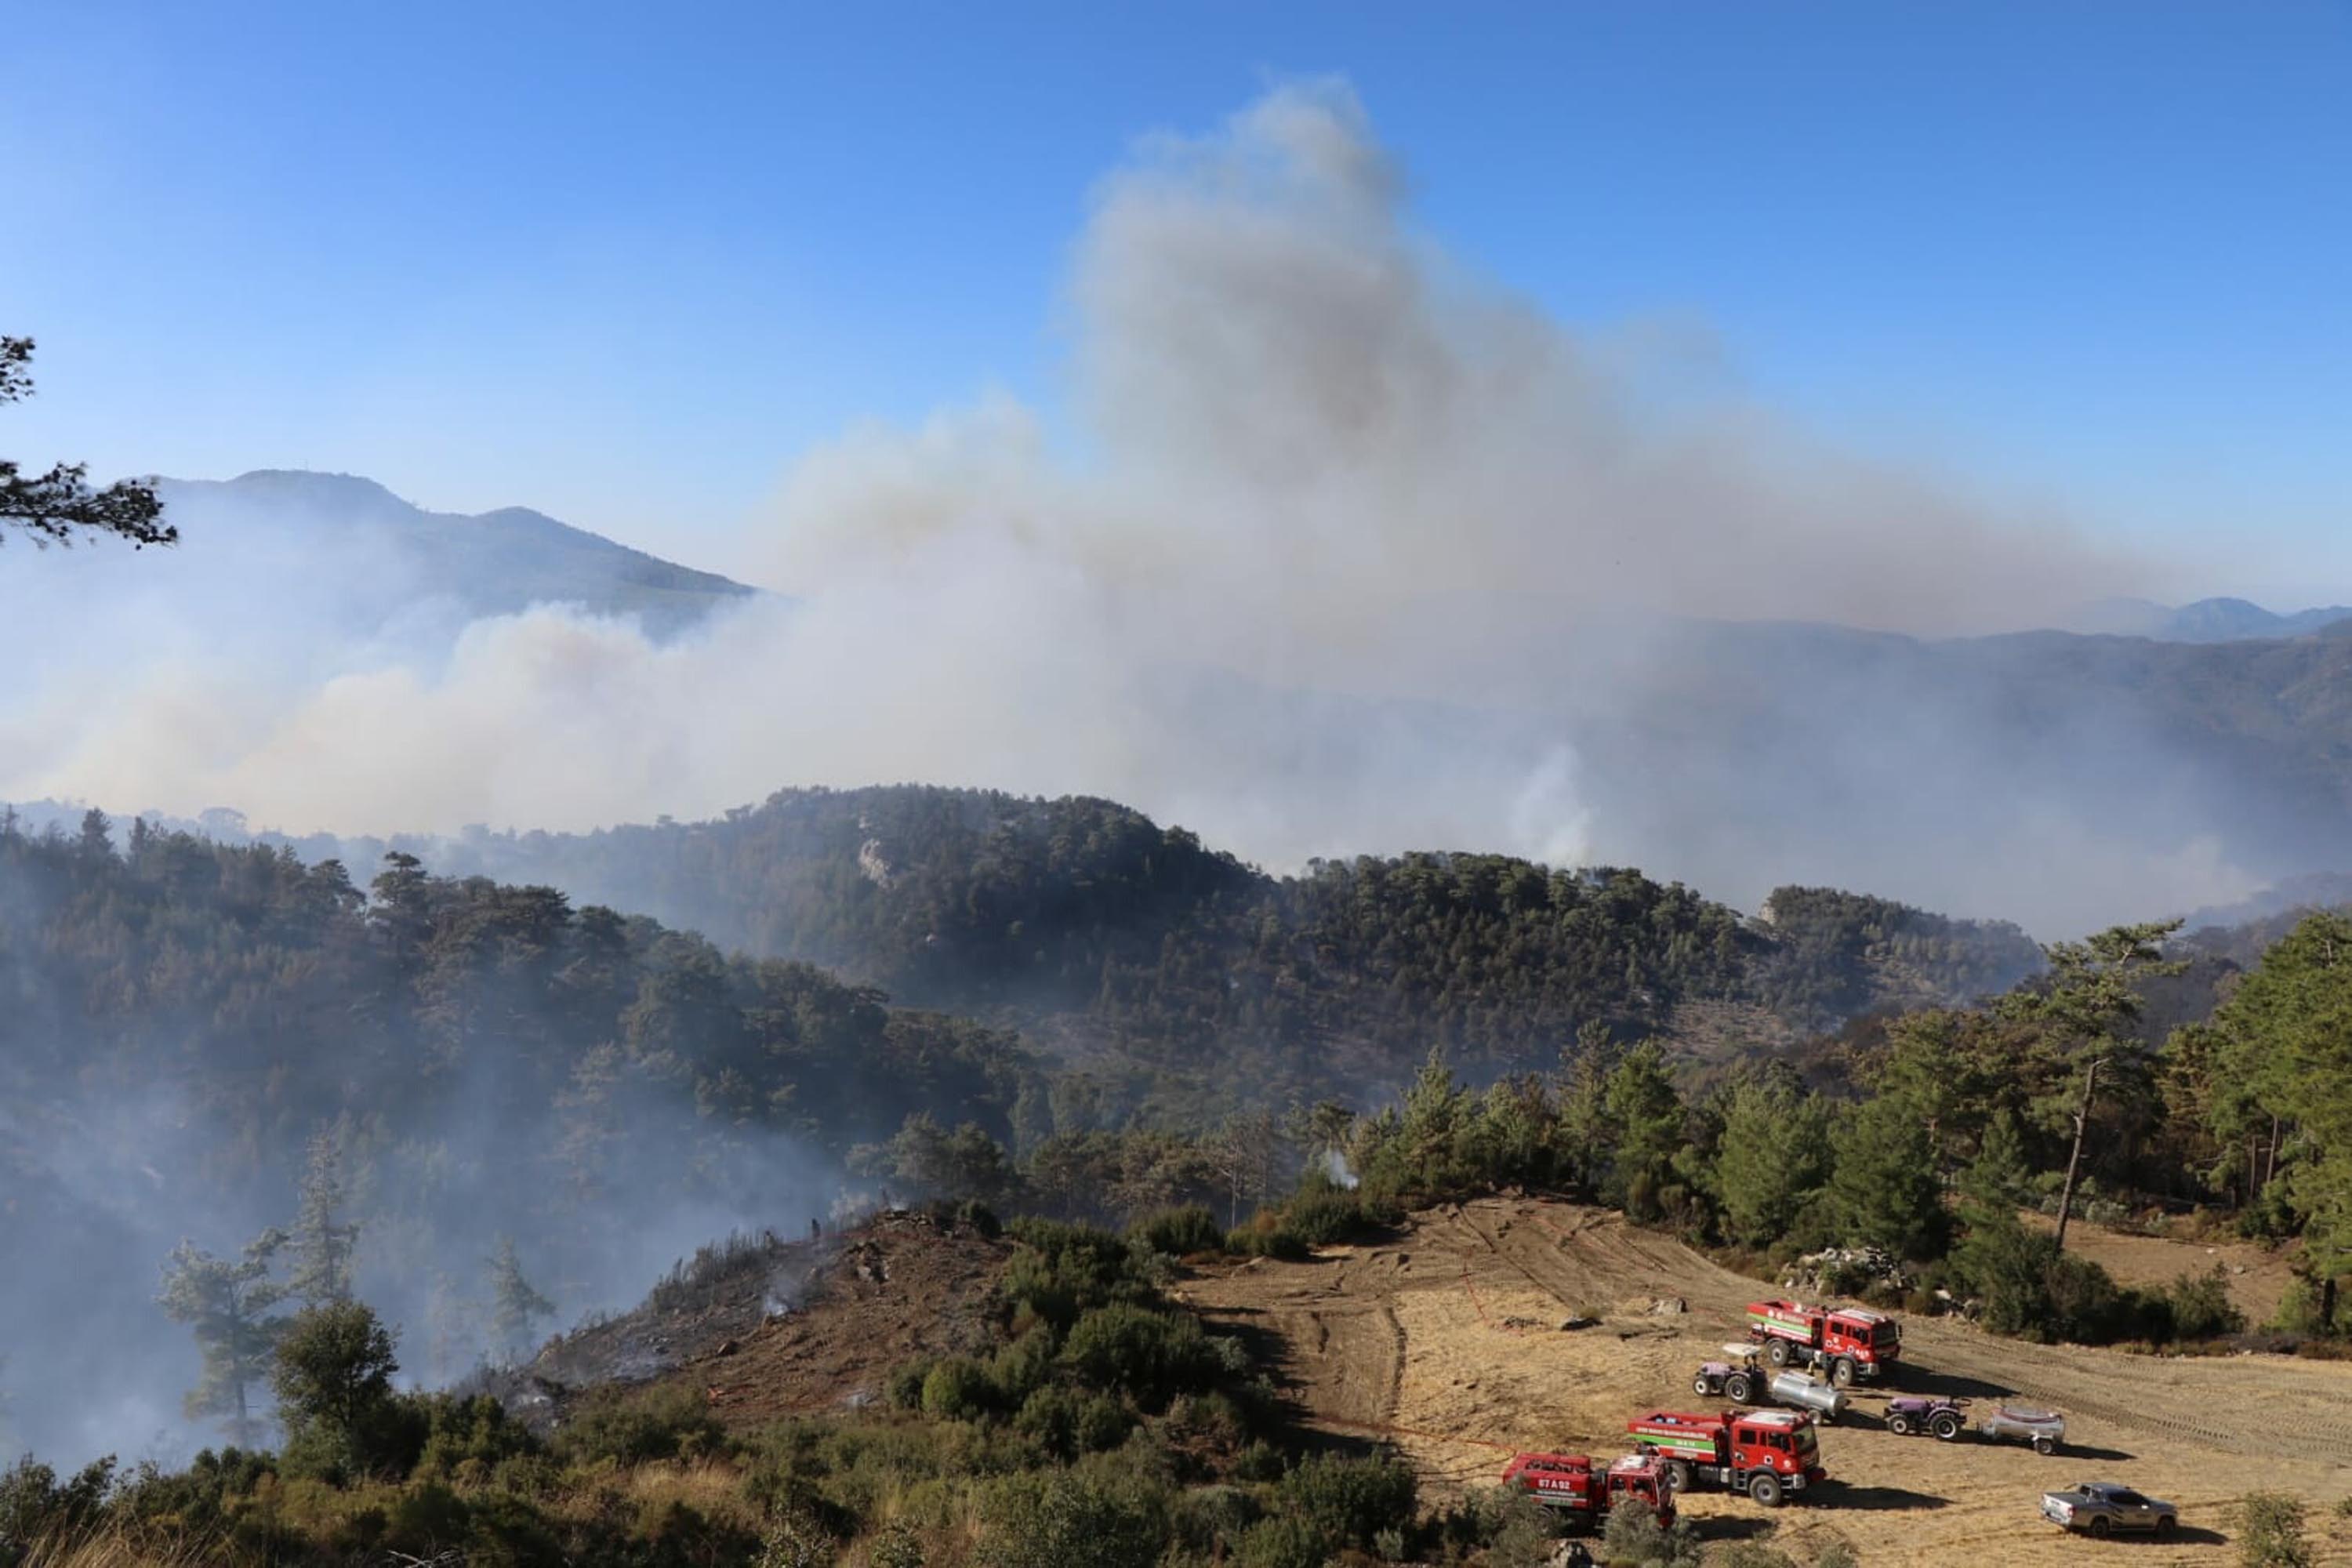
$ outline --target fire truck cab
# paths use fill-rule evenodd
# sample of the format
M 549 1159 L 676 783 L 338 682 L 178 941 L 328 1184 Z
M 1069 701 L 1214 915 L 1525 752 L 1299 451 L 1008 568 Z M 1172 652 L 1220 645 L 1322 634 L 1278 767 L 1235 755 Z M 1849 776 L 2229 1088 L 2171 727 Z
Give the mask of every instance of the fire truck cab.
M 1775 1507 L 1826 1479 L 1828 1473 L 1820 1461 L 1816 1421 L 1809 1413 L 1774 1409 L 1700 1414 L 1660 1411 L 1633 1418 L 1627 1425 L 1643 1453 L 1654 1453 L 1666 1463 L 1665 1485 L 1671 1491 L 1696 1483 L 1745 1492 L 1761 1506 Z

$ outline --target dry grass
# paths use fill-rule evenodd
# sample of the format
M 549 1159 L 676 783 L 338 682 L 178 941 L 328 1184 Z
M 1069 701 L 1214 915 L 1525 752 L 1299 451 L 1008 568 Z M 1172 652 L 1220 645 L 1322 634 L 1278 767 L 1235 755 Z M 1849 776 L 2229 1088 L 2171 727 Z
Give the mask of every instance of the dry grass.
M 119 1531 L 103 1531 L 69 1538 L 46 1540 L 34 1543 L 22 1568 L 198 1568 L 214 1561 L 215 1554 L 206 1542 L 184 1540 L 157 1544 L 144 1543 Z

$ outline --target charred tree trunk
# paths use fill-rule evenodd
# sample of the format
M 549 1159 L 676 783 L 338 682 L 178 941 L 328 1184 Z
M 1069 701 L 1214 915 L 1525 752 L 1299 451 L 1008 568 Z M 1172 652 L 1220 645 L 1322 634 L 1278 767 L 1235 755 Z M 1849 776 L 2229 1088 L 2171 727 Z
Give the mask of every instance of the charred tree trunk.
M 2281 1121 L 2275 1112 L 2273 1116 L 2267 1156 L 2265 1160 L 2263 1180 L 2265 1186 L 2275 1177 L 2276 1161 L 2281 1141 Z
M 2062 1192 L 2061 1210 L 2057 1219 L 2056 1244 L 2063 1249 L 2071 1214 L 2072 1200 L 2076 1187 L 2080 1159 L 2095 1091 L 2096 1076 L 2103 1058 L 2093 1058 L 2087 1066 L 2082 1100 L 2074 1117 L 2074 1134 Z

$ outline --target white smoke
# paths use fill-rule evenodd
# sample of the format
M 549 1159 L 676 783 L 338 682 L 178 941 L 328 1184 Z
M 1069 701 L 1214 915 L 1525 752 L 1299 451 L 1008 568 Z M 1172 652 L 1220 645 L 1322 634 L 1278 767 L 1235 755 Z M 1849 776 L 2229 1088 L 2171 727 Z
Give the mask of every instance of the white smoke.
M 296 586 L 265 570 L 206 605 L 173 606 L 168 660 L 87 647 L 0 701 L 0 797 L 76 797 L 186 813 L 225 803 L 286 830 L 452 829 L 470 822 L 560 828 L 713 812 L 785 784 L 911 779 L 1118 796 L 1267 862 L 1433 845 L 1643 862 L 1743 898 L 1782 878 L 1817 879 L 1768 832 L 1694 850 L 1688 827 L 1653 819 L 1621 731 L 1644 702 L 1724 700 L 1740 670 L 1661 684 L 1659 655 L 1685 617 L 1818 620 L 1929 633 L 2038 624 L 2136 577 L 2055 524 L 1821 443 L 1722 384 L 1692 385 L 1682 357 L 1653 364 L 1633 336 L 1580 336 L 1447 256 L 1411 225 L 1403 179 L 1344 85 L 1282 87 L 1202 139 L 1156 139 L 1101 184 L 1072 267 L 1072 456 L 1059 456 L 1037 413 L 993 395 L 909 430 L 862 426 L 791 467 L 771 517 L 742 542 L 740 572 L 791 596 L 747 604 L 678 641 L 552 605 L 475 622 L 440 645 L 373 634 L 299 659 L 243 626 L 297 600 L 331 623 L 334 584 Z M 1861 883 L 1927 900 L 1961 888 L 1926 843 Z M 2174 865 L 2166 877 L 2206 899 L 2242 878 Z M 49 565 L 12 552 L 5 575 L 28 581 Z

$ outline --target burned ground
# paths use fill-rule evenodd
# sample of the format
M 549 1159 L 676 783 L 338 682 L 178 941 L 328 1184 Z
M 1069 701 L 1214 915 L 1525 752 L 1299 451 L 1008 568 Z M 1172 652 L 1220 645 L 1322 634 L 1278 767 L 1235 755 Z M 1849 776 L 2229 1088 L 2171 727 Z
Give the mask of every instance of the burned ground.
M 591 1322 L 550 1342 L 530 1363 L 489 1374 L 482 1383 L 515 1414 L 543 1432 L 558 1425 L 580 1397 L 599 1387 L 674 1384 L 695 1388 L 727 1426 L 748 1428 L 789 1414 L 857 1407 L 878 1397 L 889 1371 L 905 1361 L 981 1348 L 993 1336 L 992 1293 L 1012 1246 L 969 1225 L 919 1213 L 893 1210 L 823 1238 L 784 1240 L 772 1234 L 735 1237 L 683 1265 L 627 1314 Z

